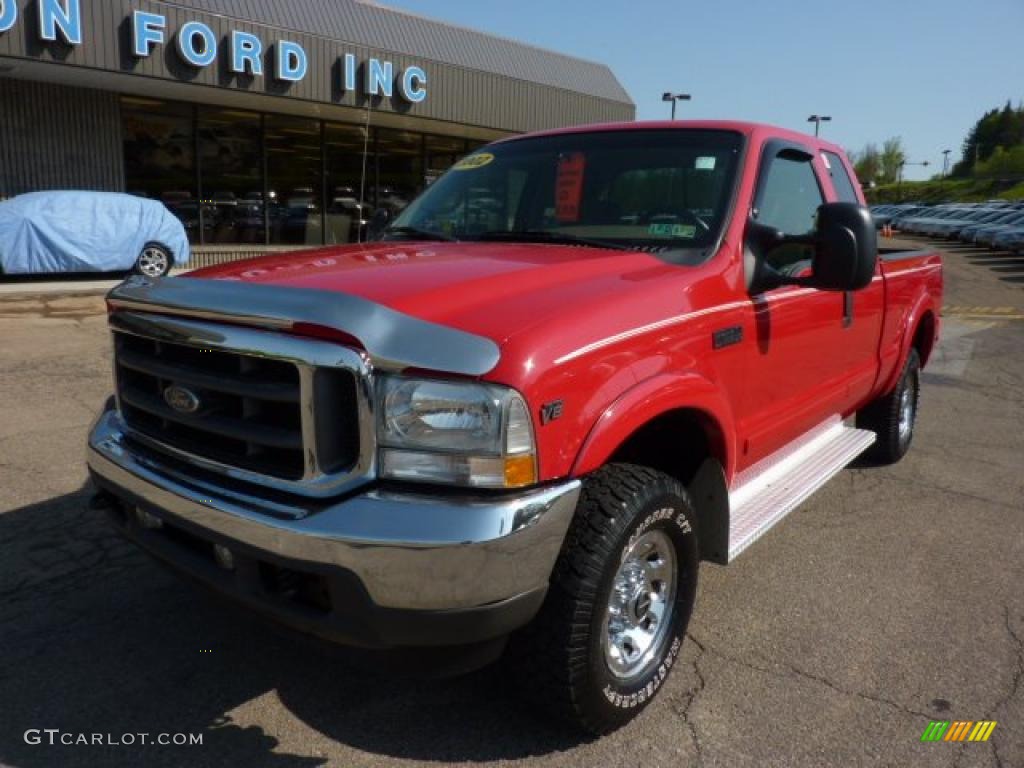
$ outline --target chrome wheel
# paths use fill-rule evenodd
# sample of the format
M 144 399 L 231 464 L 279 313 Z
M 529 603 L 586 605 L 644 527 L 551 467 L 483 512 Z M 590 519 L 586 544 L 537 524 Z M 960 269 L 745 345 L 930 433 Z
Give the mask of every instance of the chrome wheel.
M 153 245 L 149 245 L 143 249 L 138 259 L 136 264 L 138 272 L 147 277 L 161 277 L 167 274 L 170 268 L 170 261 L 168 253 L 161 247 Z
M 900 395 L 898 425 L 898 436 L 901 443 L 907 441 L 911 434 L 913 426 L 916 395 L 916 379 L 912 378 L 908 378 Z
M 651 530 L 639 537 L 628 549 L 612 582 L 602 635 L 605 660 L 612 675 L 622 680 L 641 675 L 660 658 L 663 645 L 672 622 L 678 575 L 675 548 L 669 536 L 658 530 Z

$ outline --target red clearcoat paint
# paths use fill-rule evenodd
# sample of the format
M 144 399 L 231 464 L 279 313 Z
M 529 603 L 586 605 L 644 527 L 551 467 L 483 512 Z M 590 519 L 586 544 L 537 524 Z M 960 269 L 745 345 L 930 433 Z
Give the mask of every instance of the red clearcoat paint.
M 736 203 L 718 251 L 700 267 L 669 265 L 648 254 L 546 244 L 391 242 L 335 247 L 233 263 L 192 273 L 196 277 L 232 279 L 354 294 L 412 315 L 490 338 L 501 346 L 501 362 L 483 378 L 515 387 L 526 397 L 534 417 L 543 480 L 595 470 L 634 430 L 666 411 L 683 408 L 699 409 L 719 451 L 728 479 L 832 414 L 849 415 L 876 396 L 892 388 L 921 319 L 930 313 L 937 333 L 943 283 L 940 256 L 925 252 L 893 262 L 880 261 L 872 284 L 854 295 L 854 321 L 843 327 L 843 294 L 786 286 L 752 298 L 744 287 L 742 244 L 763 143 L 772 138 L 789 138 L 818 150 L 814 164 L 828 201 L 837 199 L 819 153 L 824 149 L 846 158 L 840 148 L 812 137 L 772 127 L 738 122 L 682 121 L 591 126 L 553 132 L 704 128 L 740 131 L 748 138 Z M 713 351 L 713 331 L 734 326 L 743 328 L 743 342 Z M 541 425 L 540 407 L 560 399 L 564 404 L 562 417 Z

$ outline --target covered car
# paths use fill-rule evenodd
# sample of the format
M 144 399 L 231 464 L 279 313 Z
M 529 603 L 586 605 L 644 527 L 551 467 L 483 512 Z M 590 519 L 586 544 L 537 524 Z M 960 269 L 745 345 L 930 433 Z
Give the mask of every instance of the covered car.
M 25 194 L 0 203 L 0 271 L 6 274 L 26 274 L 133 270 L 152 277 L 165 275 L 173 266 L 185 265 L 189 258 L 189 245 L 184 226 L 161 202 L 123 194 L 83 191 L 48 191 Z

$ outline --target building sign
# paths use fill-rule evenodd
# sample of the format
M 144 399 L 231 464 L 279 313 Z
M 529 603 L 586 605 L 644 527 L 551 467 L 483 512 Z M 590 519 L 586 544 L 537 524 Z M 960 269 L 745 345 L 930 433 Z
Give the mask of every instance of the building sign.
M 282 83 L 297 83 L 305 80 L 309 72 L 309 57 L 301 44 L 285 38 L 266 39 L 252 33 L 234 30 L 222 41 L 209 26 L 201 21 L 188 21 L 175 30 L 168 26 L 167 17 L 160 13 L 135 10 L 127 21 L 132 55 L 139 61 L 159 54 L 162 48 L 170 46 L 181 61 L 192 69 L 201 70 L 214 65 L 223 58 L 232 74 L 257 78 L 269 78 Z M 342 54 L 334 69 L 340 91 L 346 93 L 359 92 L 367 96 L 397 97 L 411 104 L 423 103 L 427 97 L 427 74 L 423 68 L 413 65 L 397 71 L 392 62 L 376 58 L 360 61 L 353 53 Z M 81 0 L 36 0 L 37 28 L 40 39 L 45 42 L 61 42 L 69 46 L 86 45 L 81 15 Z M 11 30 L 19 23 L 18 0 L 0 0 L 0 35 Z

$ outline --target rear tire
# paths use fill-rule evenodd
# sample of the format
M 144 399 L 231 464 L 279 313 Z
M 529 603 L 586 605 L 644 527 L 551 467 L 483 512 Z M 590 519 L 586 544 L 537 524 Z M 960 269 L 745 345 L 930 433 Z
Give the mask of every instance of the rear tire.
M 137 259 L 132 272 L 148 277 L 165 277 L 169 272 L 173 262 L 171 254 L 167 248 L 157 243 L 148 243 L 143 248 Z
M 892 464 L 898 462 L 908 451 L 912 442 L 918 407 L 920 388 L 920 359 L 916 349 L 911 349 L 899 381 L 893 391 L 868 405 L 857 414 L 857 426 L 875 432 L 878 439 L 866 454 L 867 458 L 881 464 Z
M 535 621 L 512 639 L 510 654 L 517 683 L 534 705 L 586 732 L 600 736 L 632 720 L 654 698 L 677 659 L 694 604 L 699 562 L 693 505 L 683 485 L 661 472 L 629 464 L 612 464 L 587 477 L 576 513 L 552 577 L 548 596 Z

